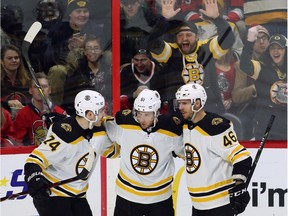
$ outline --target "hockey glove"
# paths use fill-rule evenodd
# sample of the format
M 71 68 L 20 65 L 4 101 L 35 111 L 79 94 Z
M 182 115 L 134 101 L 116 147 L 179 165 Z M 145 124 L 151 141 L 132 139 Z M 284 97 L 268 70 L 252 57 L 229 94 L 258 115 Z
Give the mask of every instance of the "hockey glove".
M 247 192 L 246 184 L 242 183 L 237 185 L 236 185 L 231 189 L 229 190 L 230 200 L 230 204 L 235 214 L 237 215 L 245 211 L 245 209 L 248 204 L 250 200 L 250 196 L 248 190 Z
M 28 176 L 25 176 L 25 180 L 27 184 L 28 188 L 28 193 L 29 193 L 31 197 L 38 199 L 48 198 L 51 193 L 49 189 L 48 188 L 50 184 L 45 177 L 44 177 L 42 172 L 38 171 L 36 172 L 34 172 Z
M 46 122 L 45 123 L 48 130 L 50 126 L 51 125 L 56 122 L 68 116 L 54 112 L 51 112 L 49 113 L 45 113 L 42 115 L 42 119 Z

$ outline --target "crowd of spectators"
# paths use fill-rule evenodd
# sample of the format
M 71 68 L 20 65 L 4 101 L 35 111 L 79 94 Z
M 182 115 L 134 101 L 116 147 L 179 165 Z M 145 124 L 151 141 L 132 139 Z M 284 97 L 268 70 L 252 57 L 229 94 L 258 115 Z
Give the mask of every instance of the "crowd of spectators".
M 270 0 L 260 1 L 246 0 L 218 0 L 219 18 L 205 13 L 205 5 L 202 0 L 189 1 L 177 0 L 168 1 L 160 0 L 120 0 L 120 60 L 121 64 L 120 77 L 121 109 L 131 108 L 134 100 L 141 91 L 146 88 L 156 90 L 160 93 L 162 102 L 162 113 L 179 114 L 175 100 L 175 91 L 183 84 L 191 82 L 203 85 L 208 94 L 207 109 L 225 116 L 233 122 L 240 139 L 245 140 L 261 139 L 271 114 L 275 114 L 278 127 L 273 128 L 271 135 L 272 139 L 287 140 L 287 5 L 285 0 L 274 1 Z M 86 0 L 39 0 L 33 11 L 35 16 L 32 22 L 37 21 L 42 22 L 42 28 L 31 45 L 29 52 L 30 61 L 36 73 L 45 74 L 44 80 L 49 84 L 48 100 L 61 109 L 60 113 L 74 114 L 73 99 L 77 93 L 84 89 L 97 90 L 107 99 L 107 113 L 111 112 L 112 100 L 112 79 L 111 34 L 111 14 L 101 9 L 103 0 L 90 1 Z M 30 72 L 25 61 L 22 60 L 21 47 L 25 32 L 24 23 L 26 14 L 23 5 L 5 2 L 1 5 L 1 146 L 33 145 L 39 143 L 35 141 L 35 131 L 32 126 L 34 122 L 29 127 L 31 134 L 27 133 L 25 138 L 28 142 L 20 141 L 13 137 L 16 121 L 18 129 L 22 127 L 16 120 L 23 111 L 33 100 L 31 89 L 35 84 L 30 78 Z M 39 120 L 49 110 L 40 112 Z M 190 35 L 185 33 L 188 28 Z M 275 10 L 271 11 L 271 4 Z

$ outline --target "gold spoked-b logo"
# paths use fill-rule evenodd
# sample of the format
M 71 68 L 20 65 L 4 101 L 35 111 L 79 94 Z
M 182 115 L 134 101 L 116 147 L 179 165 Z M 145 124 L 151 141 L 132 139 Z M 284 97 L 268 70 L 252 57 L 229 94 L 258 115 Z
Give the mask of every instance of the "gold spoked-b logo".
M 148 145 L 146 145 L 142 144 L 144 145 L 139 145 L 134 148 L 131 152 L 130 158 L 131 164 L 134 170 L 138 173 L 142 175 L 147 175 L 153 172 L 153 171 L 156 167 L 157 166 L 159 157 L 157 151 L 152 147 Z
M 199 168 L 201 164 L 201 158 L 199 153 L 195 147 L 190 144 L 186 143 L 185 145 L 186 161 L 186 169 L 187 173 L 191 174 L 197 171 Z

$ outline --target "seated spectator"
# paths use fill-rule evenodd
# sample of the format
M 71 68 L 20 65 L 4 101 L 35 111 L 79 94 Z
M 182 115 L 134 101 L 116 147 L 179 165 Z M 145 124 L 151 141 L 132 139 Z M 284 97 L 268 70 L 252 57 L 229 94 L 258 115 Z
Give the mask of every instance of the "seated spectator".
M 270 140 L 287 140 L 287 39 L 284 35 L 278 34 L 271 36 L 267 50 L 260 58 L 259 60 L 252 60 L 253 43 L 257 40 L 258 30 L 262 27 L 258 25 L 248 29 L 247 42 L 244 47 L 240 62 L 240 69 L 255 80 L 255 86 L 257 94 L 256 101 L 256 111 L 254 119 L 254 131 L 255 139 L 257 140 L 261 139 L 265 131 L 265 125 L 267 125 L 272 114 L 276 116 L 274 124 L 269 136 Z
M 64 94 L 62 106 L 67 112 L 70 116 L 75 114 L 74 99 L 77 93 L 82 90 L 88 89 L 95 90 L 103 95 L 108 103 L 111 104 L 112 83 L 111 66 L 111 52 L 107 50 L 104 52 L 100 39 L 94 35 L 87 35 L 87 36 L 84 42 L 84 49 L 83 53 L 75 52 L 70 53 L 69 57 L 67 60 L 66 72 L 64 71 L 60 72 L 63 74 L 68 74 L 64 78 Z M 55 75 L 59 72 L 55 71 Z
M 45 55 L 45 61 L 46 59 L 45 67 L 48 72 L 49 68 L 55 65 L 65 65 L 67 56 L 70 51 L 79 49 L 83 47 L 83 43 L 87 34 L 97 34 L 99 35 L 103 33 L 103 26 L 96 20 L 90 21 L 90 13 L 89 2 L 86 0 L 69 0 L 66 10 L 66 14 L 68 18 L 66 21 L 66 17 L 50 29 L 47 37 Z M 110 38 L 100 38 L 103 39 L 103 43 L 107 43 L 105 42 Z
M 9 112 L 10 111 L 8 111 L 2 107 L 1 108 L 1 116 L 0 120 L 1 124 L 1 141 L 0 146 L 3 147 L 13 147 L 15 146 L 14 135 L 15 134 L 14 129 L 12 118 Z
M 121 36 L 120 41 L 120 63 L 123 64 L 130 62 L 131 58 L 133 57 L 131 52 L 137 44 L 137 41 L 142 40 L 147 37 L 152 28 L 156 23 L 158 19 L 159 15 L 153 14 L 149 8 L 142 4 L 141 0 L 122 0 L 120 5 L 121 9 L 120 18 L 120 32 Z
M 10 112 L 10 108 L 21 108 L 26 105 L 29 100 L 29 95 L 28 91 L 29 83 L 29 76 L 24 66 L 21 56 L 20 50 L 16 46 L 12 45 L 8 45 L 1 47 L 1 100 L 2 106 Z
M 234 87 L 232 93 L 232 100 L 235 106 L 235 114 L 240 118 L 242 123 L 246 127 L 243 127 L 243 140 L 249 140 L 254 137 L 253 130 L 253 120 L 256 110 L 255 103 L 255 99 L 257 96 L 256 88 L 254 82 L 254 80 L 245 73 L 239 68 L 239 61 L 235 65 L 236 72 L 235 77 L 235 82 Z M 257 37 L 253 45 L 252 58 L 254 60 L 258 60 L 261 56 L 266 50 L 269 44 L 270 35 L 267 29 L 263 27 L 259 27 Z
M 15 138 L 18 143 L 24 145 L 39 145 L 46 137 L 48 127 L 45 122 L 46 118 L 44 114 L 50 113 L 49 117 L 54 118 L 62 116 L 65 117 L 66 113 L 60 106 L 54 105 L 50 98 L 51 89 L 49 81 L 47 77 L 44 72 L 40 72 L 35 75 L 41 87 L 45 100 L 41 97 L 39 89 L 36 85 L 34 80 L 30 80 L 29 92 L 32 96 L 30 103 L 24 107 L 18 112 L 14 121 L 14 128 L 17 133 L 15 133 Z M 55 115 L 51 115 L 54 113 L 56 113 Z
M 125 64 L 121 66 L 120 79 L 120 90 L 121 98 L 125 100 L 125 96 L 128 97 L 127 105 L 122 104 L 122 107 L 128 108 L 132 109 L 134 100 L 138 95 L 140 91 L 146 88 L 155 90 L 159 91 L 161 86 L 159 85 L 163 84 L 163 80 L 161 80 L 161 74 L 162 67 L 156 62 L 154 62 L 149 51 L 147 51 L 146 47 L 136 46 L 133 52 L 134 53 L 130 63 Z

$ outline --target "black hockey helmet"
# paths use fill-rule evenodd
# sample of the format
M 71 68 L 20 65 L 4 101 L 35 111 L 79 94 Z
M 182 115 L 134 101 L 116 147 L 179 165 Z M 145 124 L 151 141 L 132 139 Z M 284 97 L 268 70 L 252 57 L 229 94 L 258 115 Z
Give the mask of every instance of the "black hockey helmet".
M 57 22 L 62 20 L 65 8 L 61 5 L 61 3 L 56 0 L 40 0 L 37 4 L 36 8 L 35 9 L 36 15 L 36 19 L 42 24 L 44 28 L 49 28 L 49 27 Z
M 20 6 L 13 4 L 6 4 L 1 7 L 1 26 L 3 30 L 7 33 L 11 32 L 17 26 L 22 29 L 22 26 L 24 18 L 22 9 Z

